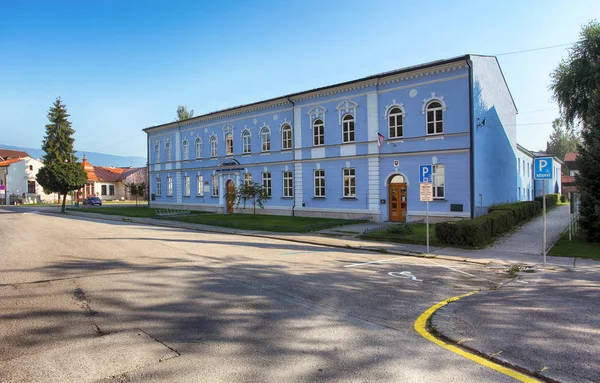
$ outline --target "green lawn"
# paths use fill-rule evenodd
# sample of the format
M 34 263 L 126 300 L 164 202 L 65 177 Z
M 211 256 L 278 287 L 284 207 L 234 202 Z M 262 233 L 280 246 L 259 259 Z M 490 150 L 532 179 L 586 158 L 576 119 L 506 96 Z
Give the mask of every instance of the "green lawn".
M 98 207 L 90 207 L 70 208 L 68 210 L 78 211 L 88 213 L 93 213 L 111 215 L 119 215 L 128 217 L 149 218 L 157 218 L 155 214 L 156 210 L 165 210 L 145 207 L 104 207 L 106 206 Z M 201 214 L 205 212 L 193 211 L 192 214 Z
M 422 245 L 426 245 L 426 224 L 424 223 L 409 224 L 413 232 L 403 235 L 401 235 L 388 233 L 386 229 L 372 232 L 361 236 L 361 238 L 388 242 L 406 243 Z M 435 234 L 435 224 L 429 224 L 429 237 L 431 246 L 437 246 L 438 244 Z
M 549 255 L 556 256 L 562 256 L 586 258 L 596 259 L 600 260 L 600 244 L 590 243 L 586 241 L 578 235 L 573 237 L 571 242 L 569 239 L 569 233 L 563 233 L 557 243 L 553 246 L 549 252 Z

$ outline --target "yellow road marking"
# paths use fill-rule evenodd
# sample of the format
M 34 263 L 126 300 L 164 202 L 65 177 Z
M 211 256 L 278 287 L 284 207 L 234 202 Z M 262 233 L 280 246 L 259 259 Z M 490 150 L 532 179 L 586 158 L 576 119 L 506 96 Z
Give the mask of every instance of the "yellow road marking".
M 487 367 L 511 377 L 519 381 L 529 383 L 539 383 L 541 381 L 519 372 L 484 358 L 480 356 L 443 341 L 435 337 L 427 331 L 427 322 L 432 315 L 438 310 L 449 303 L 474 294 L 478 292 L 477 290 L 466 294 L 450 298 L 434 305 L 427 310 L 418 317 L 414 324 L 414 329 L 422 336 L 426 339 L 446 349 Z

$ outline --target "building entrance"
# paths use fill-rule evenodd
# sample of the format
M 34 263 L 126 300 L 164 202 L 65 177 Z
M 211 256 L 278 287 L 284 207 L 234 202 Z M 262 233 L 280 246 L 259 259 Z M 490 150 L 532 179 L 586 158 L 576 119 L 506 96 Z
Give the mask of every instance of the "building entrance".
M 233 194 L 235 189 L 235 187 L 234 180 L 230 179 L 226 182 L 226 198 L 227 210 L 227 214 L 231 214 L 233 213 L 234 201 L 235 203 Z
M 397 222 L 406 222 L 407 208 L 407 184 L 404 176 L 398 174 L 391 177 L 389 183 L 389 220 Z

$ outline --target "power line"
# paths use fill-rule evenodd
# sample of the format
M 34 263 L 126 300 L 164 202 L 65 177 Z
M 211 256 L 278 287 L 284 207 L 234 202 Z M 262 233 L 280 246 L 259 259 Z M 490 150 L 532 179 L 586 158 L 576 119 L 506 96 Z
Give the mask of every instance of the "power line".
M 499 56 L 517 54 L 530 52 L 542 50 L 550 49 L 567 46 L 575 44 L 577 42 L 571 42 L 571 43 L 555 45 L 551 46 L 541 47 L 530 49 L 518 51 L 507 52 L 493 55 L 494 56 Z

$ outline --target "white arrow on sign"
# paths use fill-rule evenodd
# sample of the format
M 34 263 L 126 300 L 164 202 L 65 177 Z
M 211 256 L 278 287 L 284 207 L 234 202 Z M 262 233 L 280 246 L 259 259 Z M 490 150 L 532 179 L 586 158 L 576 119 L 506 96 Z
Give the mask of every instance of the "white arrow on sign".
M 416 281 L 424 281 L 420 279 L 418 279 L 409 271 L 404 271 L 402 272 L 389 272 L 388 275 L 399 278 L 403 278 L 410 279 Z

